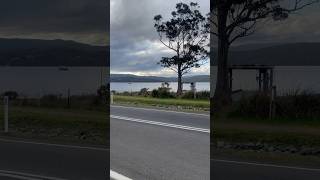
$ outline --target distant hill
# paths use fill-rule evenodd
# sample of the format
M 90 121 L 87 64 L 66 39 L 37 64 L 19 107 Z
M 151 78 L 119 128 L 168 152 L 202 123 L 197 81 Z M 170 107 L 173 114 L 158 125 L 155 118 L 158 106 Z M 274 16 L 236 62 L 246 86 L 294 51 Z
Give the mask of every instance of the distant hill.
M 176 82 L 178 78 L 174 77 L 166 77 L 148 76 L 138 76 L 130 74 L 111 74 L 110 78 L 111 82 Z M 183 81 L 186 82 L 209 82 L 210 80 L 210 79 L 209 75 L 199 75 L 197 76 L 187 76 L 183 78 Z
M 233 48 L 229 55 L 231 64 L 261 64 L 266 65 L 289 66 L 320 66 L 320 43 L 294 43 L 290 44 L 282 44 L 269 46 L 256 49 L 255 50 L 254 45 L 239 47 L 241 48 Z M 244 50 L 248 48 L 250 50 Z
M 8 39 L 0 38 L 0 66 L 106 66 L 108 61 L 107 60 L 109 52 L 109 48 L 106 46 L 94 46 L 80 43 L 72 41 L 60 40 L 49 40 L 27 39 Z

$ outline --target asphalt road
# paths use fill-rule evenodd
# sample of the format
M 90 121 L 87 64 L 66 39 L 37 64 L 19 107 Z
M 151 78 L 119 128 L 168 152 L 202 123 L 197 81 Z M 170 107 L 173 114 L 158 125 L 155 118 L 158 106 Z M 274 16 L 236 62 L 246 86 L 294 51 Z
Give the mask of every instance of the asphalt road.
M 269 164 L 249 163 L 238 161 L 229 161 L 211 160 L 211 179 L 214 180 L 320 180 L 320 169 L 311 169 L 298 167 L 294 167 L 275 165 Z
M 31 180 L 57 180 L 61 179 L 80 180 L 106 180 L 109 176 L 109 150 L 102 147 L 87 147 L 81 146 L 59 145 L 45 144 L 19 140 L 10 140 L 1 138 L 0 141 L 0 180 L 18 180 L 22 179 Z
M 172 124 L 198 128 L 205 128 L 209 129 L 209 115 L 204 115 L 181 113 L 135 108 L 126 108 L 111 106 L 111 113 L 112 117 L 127 117 L 123 119 L 115 118 L 111 118 L 111 144 L 110 159 L 111 169 L 134 180 L 210 180 L 209 133 L 190 129 L 184 129 L 179 126 L 175 126 L 171 127 Z M 135 119 L 146 120 L 159 123 L 161 125 L 142 122 L 129 121 Z M 165 125 L 170 124 L 170 126 Z

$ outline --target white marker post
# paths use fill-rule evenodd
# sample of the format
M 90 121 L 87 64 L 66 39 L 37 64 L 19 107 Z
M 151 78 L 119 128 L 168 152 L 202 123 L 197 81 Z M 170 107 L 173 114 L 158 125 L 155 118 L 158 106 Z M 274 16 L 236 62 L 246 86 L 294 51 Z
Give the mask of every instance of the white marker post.
M 8 110 L 9 102 L 9 98 L 8 96 L 4 96 L 4 132 L 7 133 L 8 131 L 8 123 L 9 125 L 8 120 Z
M 113 100 L 114 97 L 112 96 L 114 96 L 112 91 L 110 95 L 110 100 L 111 102 L 109 103 L 113 104 L 114 103 Z

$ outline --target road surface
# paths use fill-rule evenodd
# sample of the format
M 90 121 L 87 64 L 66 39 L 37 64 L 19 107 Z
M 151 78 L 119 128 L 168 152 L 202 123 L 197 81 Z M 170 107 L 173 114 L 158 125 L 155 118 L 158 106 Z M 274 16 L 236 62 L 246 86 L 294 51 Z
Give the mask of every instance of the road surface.
M 305 179 L 314 180 L 320 180 L 320 169 L 314 169 L 299 167 L 294 167 L 269 164 L 250 163 L 246 162 L 220 159 L 212 159 L 209 166 L 209 133 L 191 129 L 169 126 L 173 124 L 204 129 L 209 128 L 209 115 L 202 115 L 147 109 L 112 106 L 111 111 L 111 169 L 134 180 L 168 180 L 195 180 L 209 179 L 214 180 L 297 180 Z
M 3 180 L 60 180 L 66 179 L 75 180 L 106 180 L 109 175 L 109 150 L 103 147 L 90 147 L 66 145 L 50 144 L 26 141 L 27 140 L 11 140 L 3 138 L 0 138 L 0 179 Z
M 181 113 L 148 109 L 111 106 L 111 144 L 110 159 L 111 169 L 116 172 L 134 180 L 210 180 L 209 133 L 209 116 L 205 114 L 197 114 Z

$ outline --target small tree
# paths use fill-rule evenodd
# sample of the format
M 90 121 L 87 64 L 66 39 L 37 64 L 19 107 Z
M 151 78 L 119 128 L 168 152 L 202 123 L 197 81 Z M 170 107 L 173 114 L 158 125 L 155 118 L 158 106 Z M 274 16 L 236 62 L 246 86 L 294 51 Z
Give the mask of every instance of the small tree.
M 100 101 L 101 99 L 103 102 L 104 103 L 108 102 L 109 91 L 107 87 L 108 86 L 102 85 L 97 89 L 97 95 Z
M 228 72 L 228 54 L 230 45 L 235 41 L 240 38 L 252 35 L 255 31 L 257 23 L 267 19 L 272 19 L 277 21 L 287 19 L 289 15 L 294 12 L 319 1 L 320 0 L 211 0 L 211 11 L 210 15 L 211 29 L 211 34 L 216 35 L 218 43 L 217 59 L 211 58 L 212 62 L 216 59 L 218 68 L 216 87 L 214 97 L 214 111 L 218 111 L 231 102 L 231 96 Z
M 198 4 L 191 2 L 190 5 L 183 3 L 178 3 L 176 6 L 176 10 L 171 13 L 172 17 L 169 21 L 162 22 L 162 16 L 158 15 L 154 17 L 155 23 L 154 27 L 158 33 L 161 43 L 168 48 L 173 51 L 174 55 L 170 57 L 163 57 L 158 64 L 166 68 L 169 68 L 176 72 L 178 76 L 178 82 L 177 95 L 182 95 L 182 76 L 189 72 L 193 67 L 197 68 L 204 64 L 206 59 L 207 59 L 208 53 L 206 49 L 209 29 L 209 26 L 205 17 L 200 13 Z

